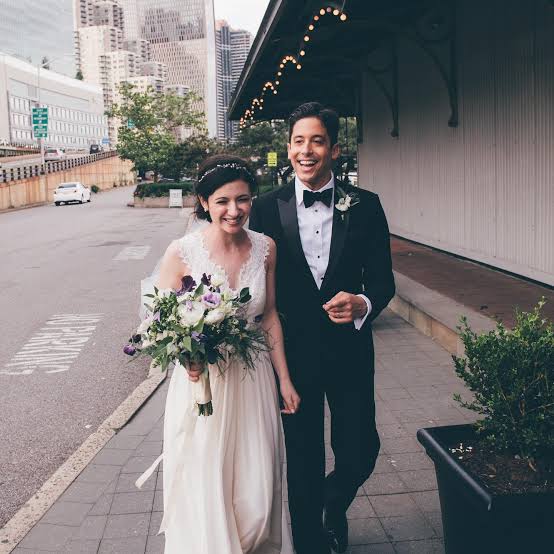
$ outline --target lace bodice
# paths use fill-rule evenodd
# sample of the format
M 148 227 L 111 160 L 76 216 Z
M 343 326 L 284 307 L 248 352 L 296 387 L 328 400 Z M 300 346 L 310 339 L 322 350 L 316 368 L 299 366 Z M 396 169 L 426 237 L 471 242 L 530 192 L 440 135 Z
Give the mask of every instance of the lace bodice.
M 251 249 L 249 257 L 240 268 L 236 289 L 238 291 L 245 287 L 249 288 L 252 299 L 248 304 L 247 315 L 248 319 L 253 319 L 257 316 L 263 314 L 266 296 L 266 276 L 265 263 L 269 250 L 269 240 L 263 234 L 250 230 L 246 230 L 251 243 Z M 183 260 L 196 282 L 200 281 L 203 273 L 219 277 L 224 283 L 224 288 L 230 288 L 229 279 L 224 269 L 219 264 L 215 263 L 204 243 L 202 229 L 198 229 L 179 240 L 180 254 Z

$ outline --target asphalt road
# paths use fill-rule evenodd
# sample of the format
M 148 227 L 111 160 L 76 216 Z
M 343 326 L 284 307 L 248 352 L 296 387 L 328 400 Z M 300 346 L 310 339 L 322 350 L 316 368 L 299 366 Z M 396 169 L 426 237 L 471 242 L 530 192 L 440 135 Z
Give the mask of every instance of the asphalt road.
M 135 209 L 125 206 L 134 189 L 127 187 L 93 195 L 91 204 L 59 206 L 49 205 L 0 215 L 0 528 L 17 510 L 115 409 L 144 378 L 149 365 L 145 359 L 133 361 L 122 353 L 122 348 L 138 323 L 140 280 L 150 274 L 169 242 L 183 234 L 186 221 L 183 211 L 178 209 Z

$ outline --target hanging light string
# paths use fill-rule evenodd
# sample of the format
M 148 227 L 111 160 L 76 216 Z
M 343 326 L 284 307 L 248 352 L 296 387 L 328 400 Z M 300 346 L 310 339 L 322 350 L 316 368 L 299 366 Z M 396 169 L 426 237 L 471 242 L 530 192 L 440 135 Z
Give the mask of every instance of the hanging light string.
M 307 50 L 313 35 L 323 18 L 329 16 L 336 17 L 342 22 L 347 21 L 347 15 L 344 11 L 344 6 L 345 2 L 343 1 L 341 9 L 331 6 L 323 7 L 312 17 L 304 34 L 297 55 L 285 55 L 281 60 L 276 71 L 274 80 L 265 83 L 258 98 L 254 98 L 251 103 L 249 109 L 246 109 L 239 123 L 239 128 L 242 129 L 248 124 L 253 124 L 255 112 L 263 110 L 264 96 L 268 94 L 278 95 L 278 86 L 280 86 L 286 70 L 291 66 L 295 67 L 298 71 L 302 69 L 302 63 L 303 59 L 307 54 Z

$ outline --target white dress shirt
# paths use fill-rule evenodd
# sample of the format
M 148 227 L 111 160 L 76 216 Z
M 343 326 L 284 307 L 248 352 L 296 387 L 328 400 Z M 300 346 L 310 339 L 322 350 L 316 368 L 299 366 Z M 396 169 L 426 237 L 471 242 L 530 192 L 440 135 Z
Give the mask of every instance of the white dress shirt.
M 300 238 L 305 257 L 316 284 L 320 289 L 322 284 L 329 261 L 333 222 L 333 216 L 335 200 L 334 187 L 334 175 L 332 174 L 329 182 L 316 191 L 321 192 L 328 189 L 333 189 L 333 198 L 329 207 L 322 202 L 316 202 L 310 207 L 306 207 L 303 200 L 304 190 L 311 191 L 308 187 L 303 184 L 296 176 L 295 181 L 295 190 L 297 206 L 297 215 Z M 354 319 L 354 324 L 357 331 L 361 328 L 372 308 L 371 303 L 367 297 L 360 294 L 366 303 L 368 309 L 363 318 Z

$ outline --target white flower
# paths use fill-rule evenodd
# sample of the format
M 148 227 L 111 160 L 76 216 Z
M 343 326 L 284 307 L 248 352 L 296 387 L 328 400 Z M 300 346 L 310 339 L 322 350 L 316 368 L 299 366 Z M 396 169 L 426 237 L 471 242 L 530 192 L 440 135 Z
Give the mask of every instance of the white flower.
M 185 326 L 193 326 L 197 325 L 202 318 L 204 314 L 205 308 L 200 302 L 188 302 L 184 304 L 181 304 L 178 308 L 178 314 L 180 318 L 180 322 Z
M 224 279 L 219 275 L 213 275 L 211 278 L 211 285 L 214 287 L 219 287 L 223 285 L 224 283 Z
M 145 318 L 141 323 L 138 328 L 137 331 L 138 334 L 145 334 L 153 320 L 153 317 L 151 313 L 150 315 Z
M 158 291 L 158 295 L 156 295 L 160 298 L 164 298 L 168 297 L 174 292 L 172 289 L 168 288 L 164 289 L 159 289 Z
M 337 204 L 335 205 L 336 209 L 342 212 L 346 212 L 349 208 L 350 207 L 349 204 L 347 204 L 344 198 L 341 198 Z
M 220 323 L 224 320 L 226 315 L 226 311 L 223 306 L 214 309 L 209 311 L 206 316 L 204 321 L 207 324 L 215 325 Z

